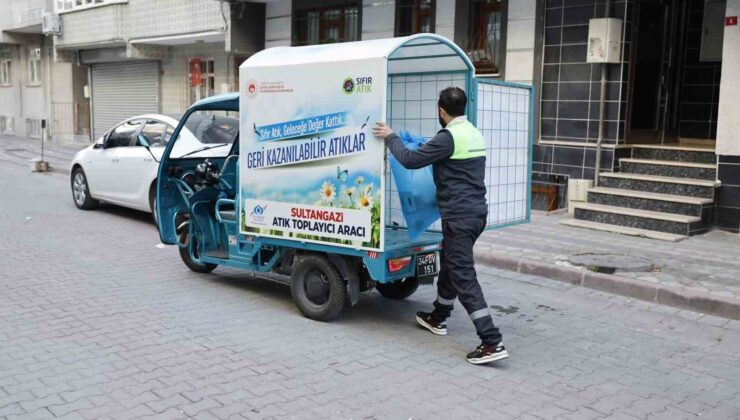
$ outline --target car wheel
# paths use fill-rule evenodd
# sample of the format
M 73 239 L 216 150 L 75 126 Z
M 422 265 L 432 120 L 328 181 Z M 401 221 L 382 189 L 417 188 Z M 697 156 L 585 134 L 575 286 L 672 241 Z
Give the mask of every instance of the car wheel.
M 156 202 L 156 185 L 150 188 L 149 198 L 149 202 L 152 216 L 153 222 L 156 227 L 158 227 L 158 216 Z
M 99 205 L 99 201 L 92 198 L 90 194 L 89 186 L 84 171 L 78 167 L 73 170 L 71 177 L 71 185 L 73 200 L 77 208 L 84 210 L 90 210 L 95 208 Z
M 386 298 L 400 300 L 404 299 L 412 295 L 417 289 L 419 285 L 419 281 L 417 277 L 411 277 L 388 283 L 380 283 L 376 284 L 376 288 L 381 295 Z
M 291 293 L 296 305 L 306 317 L 320 321 L 328 321 L 336 317 L 346 305 L 346 284 L 335 268 L 326 257 L 319 255 L 308 255 L 300 258 L 293 270 L 291 281 Z

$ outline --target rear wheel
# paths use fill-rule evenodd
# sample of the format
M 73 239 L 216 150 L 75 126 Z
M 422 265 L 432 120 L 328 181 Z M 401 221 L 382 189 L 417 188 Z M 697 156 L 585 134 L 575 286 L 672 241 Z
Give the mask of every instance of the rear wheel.
M 417 289 L 419 285 L 419 281 L 417 277 L 409 277 L 397 281 L 386 283 L 379 283 L 375 286 L 379 293 L 386 298 L 400 300 L 404 299 L 412 295 Z
M 178 246 L 180 256 L 185 265 L 193 271 L 199 273 L 210 273 L 218 266 L 215 264 L 200 262 L 198 252 L 198 245 L 196 237 L 190 237 L 189 227 L 187 225 L 182 228 L 179 239 L 180 244 L 184 244 L 186 246 Z M 191 257 L 191 247 L 193 251 Z
M 291 293 L 297 306 L 306 317 L 320 321 L 328 321 L 336 317 L 345 306 L 347 300 L 346 284 L 336 269 L 326 257 L 319 255 L 308 255 L 300 258 L 293 269 L 291 281 Z
M 73 200 L 77 208 L 85 210 L 90 210 L 96 208 L 99 204 L 98 200 L 93 199 L 90 193 L 88 182 L 85 173 L 81 167 L 77 167 L 72 171 L 71 180 L 71 187 L 73 196 Z

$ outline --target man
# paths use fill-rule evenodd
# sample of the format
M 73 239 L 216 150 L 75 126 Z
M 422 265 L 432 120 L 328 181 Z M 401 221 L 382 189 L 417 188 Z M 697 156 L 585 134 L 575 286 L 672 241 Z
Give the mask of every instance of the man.
M 440 93 L 438 104 L 439 122 L 443 128 L 436 136 L 416 150 L 407 149 L 398 136 L 384 122 L 378 122 L 372 131 L 374 135 L 386 140 L 387 146 L 395 158 L 407 169 L 416 169 L 433 164 L 434 181 L 437 189 L 437 198 L 442 221 L 443 243 L 441 266 L 437 285 L 438 293 L 432 313 L 418 312 L 416 319 L 419 325 L 438 335 L 447 335 L 446 319 L 451 315 L 454 301 L 457 297 L 471 317 L 482 343 L 465 357 L 472 364 L 481 364 L 508 358 L 508 353 L 503 345 L 500 331 L 495 327 L 481 288 L 476 277 L 473 256 L 473 246 L 485 227 L 488 209 L 486 201 L 485 172 L 485 142 L 481 133 L 467 120 L 465 113 L 467 98 L 463 90 L 449 86 Z

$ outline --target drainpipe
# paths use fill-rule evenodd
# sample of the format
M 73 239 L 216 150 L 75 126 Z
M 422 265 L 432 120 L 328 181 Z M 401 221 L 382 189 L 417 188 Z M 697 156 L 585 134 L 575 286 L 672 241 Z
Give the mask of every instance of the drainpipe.
M 605 126 L 604 122 L 605 106 L 606 82 L 607 63 L 601 63 L 600 99 L 599 100 L 599 116 L 598 135 L 596 147 L 596 153 L 594 181 L 594 186 L 598 188 L 599 182 L 599 174 L 601 166 L 601 147 L 604 136 Z M 604 18 L 608 18 L 610 14 L 610 0 L 606 0 L 604 14 Z

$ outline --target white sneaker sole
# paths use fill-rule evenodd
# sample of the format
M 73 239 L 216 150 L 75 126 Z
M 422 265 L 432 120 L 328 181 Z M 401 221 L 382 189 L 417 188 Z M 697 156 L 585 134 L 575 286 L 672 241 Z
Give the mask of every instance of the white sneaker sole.
M 503 352 L 484 357 L 471 359 L 467 358 L 466 359 L 469 363 L 474 364 L 483 364 L 505 359 L 509 357 L 508 351 L 503 351 Z
M 444 330 L 436 328 L 433 326 L 427 323 L 422 319 L 418 316 L 416 316 L 417 323 L 421 326 L 425 328 L 434 334 L 442 336 L 446 336 L 447 335 L 447 331 L 445 328 Z

